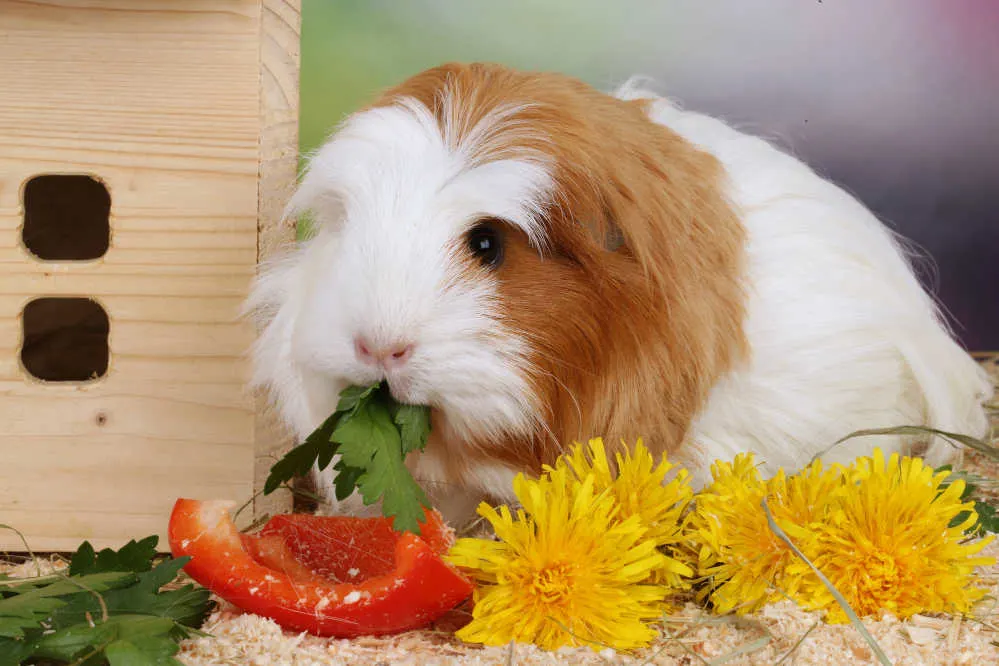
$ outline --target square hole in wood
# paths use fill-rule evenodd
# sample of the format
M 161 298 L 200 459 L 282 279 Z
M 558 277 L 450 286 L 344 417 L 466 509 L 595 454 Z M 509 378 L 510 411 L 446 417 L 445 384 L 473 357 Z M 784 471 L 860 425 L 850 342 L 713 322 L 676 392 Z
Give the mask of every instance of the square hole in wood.
M 32 376 L 43 381 L 60 382 L 78 382 L 96 379 L 105 375 L 109 362 L 109 318 L 104 309 L 96 302 L 87 298 L 47 298 L 34 299 L 26 305 L 22 314 L 23 338 L 21 360 L 24 368 Z
M 100 258 L 108 251 L 110 242 L 110 194 L 102 182 L 88 175 L 39 175 L 25 182 L 23 193 L 24 220 L 22 230 L 23 244 L 31 254 L 44 261 L 91 260 Z

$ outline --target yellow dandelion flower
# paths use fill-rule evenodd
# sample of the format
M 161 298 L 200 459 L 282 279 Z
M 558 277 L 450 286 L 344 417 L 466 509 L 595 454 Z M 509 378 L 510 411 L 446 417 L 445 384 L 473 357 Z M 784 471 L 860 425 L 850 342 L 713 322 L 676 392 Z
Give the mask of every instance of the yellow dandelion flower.
M 450 551 L 449 559 L 478 581 L 472 621 L 456 633 L 465 642 L 500 645 L 513 641 L 536 644 L 543 649 L 587 645 L 597 650 L 609 646 L 620 650 L 645 646 L 658 634 L 648 623 L 661 615 L 665 587 L 646 583 L 652 571 L 663 566 L 663 558 L 637 515 L 620 521 L 617 517 L 618 506 L 611 493 L 595 491 L 596 479 L 592 473 L 576 484 L 564 467 L 533 481 L 518 474 L 513 489 L 522 507 L 513 515 L 505 505 L 497 510 L 483 503 L 477 512 L 491 523 L 498 540 L 460 538 Z
M 768 482 L 761 479 L 752 454 L 739 454 L 732 463 L 717 461 L 712 467 L 713 483 L 695 497 L 695 509 L 690 518 L 691 539 L 698 552 L 698 573 L 708 580 L 700 595 L 701 599 L 709 598 L 716 613 L 736 612 L 742 614 L 755 611 L 768 602 L 793 595 L 812 574 L 807 570 L 788 569 L 795 560 L 794 554 L 769 528 L 761 503 L 765 496 L 777 522 L 792 538 L 803 536 L 808 526 L 824 519 L 830 502 L 842 488 L 842 471 L 837 468 L 824 470 L 818 460 L 798 474 L 788 478 L 782 470 Z
M 901 618 L 924 612 L 966 613 L 986 592 L 975 584 L 974 567 L 992 564 L 995 559 L 976 556 L 992 538 L 969 542 L 965 532 L 978 521 L 973 502 L 961 502 L 964 485 L 960 479 L 941 491 L 941 484 L 949 472 L 936 473 L 919 459 L 892 455 L 887 461 L 879 449 L 870 457 L 858 459 L 851 470 L 852 483 L 837 496 L 827 520 L 813 526 L 814 537 L 799 545 L 860 616 L 876 614 L 884 609 Z M 801 589 L 801 603 L 813 609 L 827 609 L 829 622 L 846 622 L 846 616 L 827 590 L 814 578 Z M 958 523 L 954 519 L 966 511 L 968 517 Z
M 622 520 L 636 515 L 647 531 L 646 537 L 653 540 L 666 554 L 662 566 L 653 573 L 652 580 L 675 589 L 687 589 L 690 585 L 687 579 L 694 574 L 693 570 L 673 553 L 673 548 L 684 541 L 683 516 L 693 496 L 687 471 L 672 463 L 663 455 L 658 464 L 641 439 L 637 440 L 635 447 L 615 455 L 617 472 L 613 474 L 601 437 L 589 440 L 587 453 L 578 442 L 556 463 L 555 469 L 570 468 L 577 481 L 593 475 L 595 492 L 611 491 L 619 506 L 618 518 Z M 667 475 L 676 469 L 675 476 L 666 483 Z M 546 472 L 554 469 L 546 466 Z

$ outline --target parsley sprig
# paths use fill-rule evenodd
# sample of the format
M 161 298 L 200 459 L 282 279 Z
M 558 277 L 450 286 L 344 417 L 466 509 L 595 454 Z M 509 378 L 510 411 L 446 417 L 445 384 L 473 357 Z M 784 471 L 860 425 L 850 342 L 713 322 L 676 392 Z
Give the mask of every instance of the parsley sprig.
M 976 497 L 978 489 L 978 481 L 984 481 L 984 478 L 962 472 L 955 472 L 941 484 L 940 489 L 942 491 L 952 484 L 954 480 L 962 479 L 965 483 L 964 489 L 960 498 L 964 502 L 973 500 L 975 513 L 979 516 L 977 523 L 971 528 L 970 532 L 976 535 L 983 535 L 987 533 L 999 533 L 999 515 L 995 506 Z M 951 522 L 949 526 L 953 527 L 962 524 L 968 517 L 968 512 L 961 512 Z M 952 472 L 952 466 L 948 464 L 938 467 L 935 471 L 945 471 Z
M 419 534 L 419 522 L 424 516 L 424 507 L 430 507 L 430 501 L 404 465 L 406 454 L 425 448 L 430 431 L 430 413 L 427 407 L 401 404 L 395 401 L 383 382 L 364 387 L 351 386 L 342 392 L 335 412 L 301 444 L 290 451 L 272 467 L 263 490 L 267 495 L 295 477 L 307 474 L 314 465 L 321 470 L 329 466 L 336 455 L 334 488 L 336 498 L 341 501 L 358 489 L 365 504 L 370 505 L 381 499 L 383 515 L 393 517 L 396 531 L 409 531 Z
M 96 553 L 89 542 L 84 542 L 72 557 L 68 572 L 32 578 L 0 580 L 0 664 L 72 663 L 87 666 L 181 666 L 174 656 L 179 649 L 178 641 L 193 635 L 212 609 L 209 591 L 190 584 L 164 591 L 162 587 L 172 582 L 190 558 L 167 558 L 154 566 L 158 537 L 152 536 L 139 541 L 131 541 L 118 551 L 106 549 Z

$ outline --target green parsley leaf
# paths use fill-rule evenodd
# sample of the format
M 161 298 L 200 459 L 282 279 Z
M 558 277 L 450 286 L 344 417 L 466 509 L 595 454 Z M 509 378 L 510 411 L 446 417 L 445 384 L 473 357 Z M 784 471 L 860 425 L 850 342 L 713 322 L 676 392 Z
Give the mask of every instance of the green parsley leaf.
M 108 663 L 112 666 L 121 665 L 144 665 L 157 666 L 163 664 L 179 665 L 178 661 L 172 658 L 179 650 L 174 623 L 167 619 L 140 615 L 118 615 L 98 623 L 93 627 L 85 623 L 72 626 L 41 637 L 35 641 L 34 656 L 63 661 L 76 661 L 92 655 L 85 663 Z M 93 659 L 100 656 L 103 652 L 104 659 Z
M 9 664 L 13 665 L 22 663 L 30 657 L 34 646 L 22 640 L 4 637 L 0 637 L 0 664 Z
M 26 630 L 34 627 L 67 604 L 67 600 L 82 594 L 88 595 L 96 601 L 97 596 L 115 588 L 132 584 L 137 580 L 133 572 L 106 572 L 86 576 L 70 577 L 48 576 L 38 581 L 26 579 L 22 584 L 15 580 L 6 581 L 0 587 L 0 636 L 10 638 L 24 638 Z
M 424 492 L 415 481 L 405 466 L 401 435 L 392 419 L 390 408 L 383 400 L 372 400 L 367 404 L 366 409 L 357 411 L 348 419 L 343 419 L 333 435 L 334 441 L 340 444 L 340 453 L 346 465 L 365 470 L 357 479 L 357 486 L 365 503 L 369 505 L 381 499 L 383 515 L 394 517 L 394 529 L 401 531 L 411 531 L 419 535 L 419 522 L 424 516 L 423 507 L 430 504 Z
M 188 626 L 200 626 L 210 609 L 210 591 L 190 585 L 164 592 L 159 591 L 162 586 L 176 578 L 180 570 L 190 558 L 171 558 L 161 563 L 151 570 L 138 575 L 137 581 L 128 587 L 110 590 L 103 595 L 104 604 L 110 615 L 125 614 L 138 614 L 161 617 Z M 69 603 L 55 611 L 51 617 L 51 626 L 57 628 L 85 622 L 88 614 L 92 617 L 100 616 L 102 608 L 96 596 L 76 595 Z
M 399 427 L 402 443 L 402 451 L 406 453 L 423 449 L 426 445 L 431 429 L 429 410 L 418 406 L 408 405 L 400 405 L 393 417 L 395 424 Z
M 340 412 L 335 412 L 305 439 L 303 443 L 293 448 L 274 465 L 270 469 L 269 474 L 264 486 L 264 494 L 270 494 L 284 483 L 289 481 L 298 476 L 303 476 L 309 473 L 314 464 L 318 463 L 319 469 L 324 469 L 331 461 L 337 447 L 330 442 L 330 438 L 341 416 Z
M 352 467 L 347 465 L 341 460 L 334 465 L 334 469 L 337 473 L 334 480 L 334 486 L 336 499 L 342 502 L 353 493 L 357 485 L 357 480 L 364 472 L 364 468 Z
M 979 516 L 979 528 L 983 531 L 991 533 L 999 533 L 999 514 L 994 506 L 985 503 L 977 500 L 975 509 Z
M 294 448 L 272 467 L 264 489 L 266 495 L 285 482 L 309 472 L 314 464 L 324 470 L 338 454 L 340 459 L 334 464 L 334 494 L 342 502 L 357 489 L 365 503 L 369 505 L 381 500 L 383 515 L 394 517 L 394 529 L 419 533 L 419 521 L 424 515 L 423 507 L 429 507 L 429 500 L 404 464 L 407 454 L 425 448 L 431 428 L 429 407 L 398 404 L 383 383 L 366 386 L 351 386 L 341 392 L 336 411 L 300 445 Z
M 155 565 L 157 536 L 130 543 L 116 551 L 109 549 L 96 553 L 89 543 L 82 544 L 71 560 L 70 573 L 0 582 L 0 664 L 37 663 L 40 659 L 78 663 L 85 666 L 180 665 L 172 656 L 178 651 L 178 641 L 191 635 L 193 629 L 201 625 L 212 608 L 209 591 L 190 584 L 163 592 L 163 586 L 174 581 L 189 558 L 167 558 Z
M 340 445 L 339 454 L 346 465 L 359 468 L 367 468 L 374 456 L 376 451 L 397 449 L 401 450 L 400 435 L 393 422 L 388 408 L 380 402 L 373 402 L 365 410 L 355 412 L 341 420 L 332 436 L 332 441 Z
M 90 542 L 84 542 L 72 556 L 69 571 L 69 576 L 112 571 L 131 571 L 137 573 L 147 571 L 152 567 L 151 563 L 156 554 L 156 547 L 159 537 L 151 536 L 139 541 L 132 540 L 118 551 L 107 548 L 96 554 Z
M 377 390 L 381 388 L 381 384 L 376 383 L 365 387 L 351 386 L 341 392 L 336 412 L 343 413 L 352 413 L 363 406 L 366 402 L 372 398 Z
M 420 531 L 419 522 L 425 518 L 424 507 L 430 508 L 430 502 L 422 488 L 418 485 L 403 463 L 402 458 L 387 452 L 383 455 L 377 453 L 373 463 L 357 482 L 358 487 L 367 505 L 380 497 L 382 501 L 382 511 L 384 515 L 394 517 L 393 528 L 397 531 L 409 531 L 419 535 Z
M 985 532 L 994 533 L 999 533 L 999 516 L 995 507 L 983 501 L 974 499 L 974 509 L 978 516 L 978 522 L 967 531 L 971 535 L 981 534 Z M 981 481 L 983 477 L 964 472 L 955 472 L 940 484 L 940 493 L 947 489 L 954 481 L 959 480 L 963 481 L 965 485 L 960 498 L 962 502 L 970 501 L 978 487 L 977 481 Z M 952 519 L 949 526 L 954 527 L 964 522 L 968 518 L 969 512 L 961 512 Z M 947 471 L 952 473 L 952 466 L 948 464 L 935 468 L 935 472 Z

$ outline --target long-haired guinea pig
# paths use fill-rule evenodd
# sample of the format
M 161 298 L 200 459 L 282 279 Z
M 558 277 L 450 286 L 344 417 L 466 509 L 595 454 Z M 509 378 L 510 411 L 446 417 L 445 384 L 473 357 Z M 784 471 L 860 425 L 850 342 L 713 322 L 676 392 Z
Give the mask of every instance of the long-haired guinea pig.
M 918 285 L 903 244 L 858 201 L 773 145 L 630 85 L 608 95 L 564 75 L 522 72 L 487 64 L 448 64 L 416 75 L 349 117 L 314 155 L 288 208 L 288 216 L 310 213 L 316 230 L 308 241 L 262 269 L 248 306 L 259 315 L 260 333 L 254 352 L 256 378 L 296 436 L 305 437 L 333 411 L 343 387 L 385 379 L 398 401 L 432 407 L 432 434 L 426 450 L 408 463 L 447 518 L 460 523 L 480 500 L 512 501 L 511 479 L 519 472 L 535 474 L 575 442 L 600 435 L 609 444 L 641 438 L 651 449 L 687 466 L 697 486 L 707 481 L 713 460 L 752 450 L 764 464 L 762 473 L 797 469 L 838 439 L 858 429 L 920 424 L 982 437 L 988 426 L 982 403 L 992 393 L 984 372 L 952 338 L 930 296 Z M 875 447 L 923 454 L 936 465 L 953 456 L 950 444 L 871 436 L 834 447 L 823 459 L 846 460 Z M 330 470 L 317 485 L 332 500 Z

